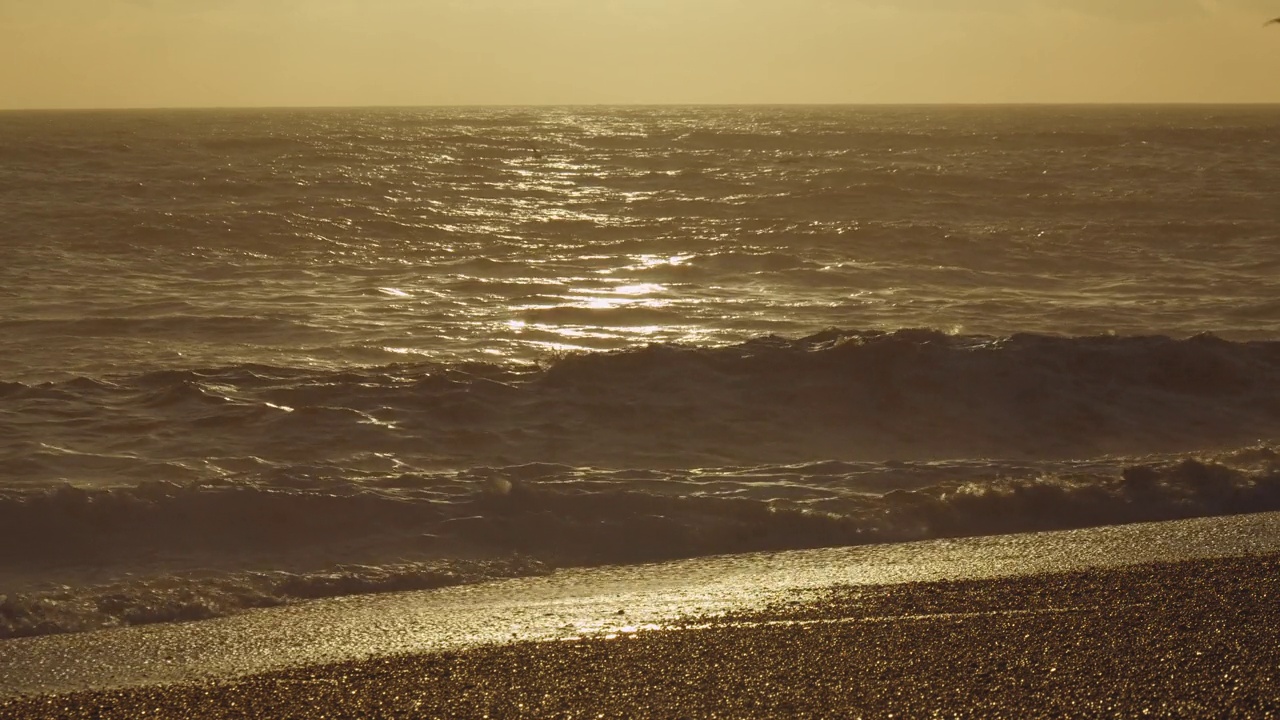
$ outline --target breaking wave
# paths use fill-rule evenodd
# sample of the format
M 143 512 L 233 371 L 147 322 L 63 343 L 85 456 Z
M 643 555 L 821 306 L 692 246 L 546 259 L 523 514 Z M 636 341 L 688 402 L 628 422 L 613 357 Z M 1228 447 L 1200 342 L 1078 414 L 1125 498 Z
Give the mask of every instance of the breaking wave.
M 146 484 L 94 490 L 69 488 L 8 494 L 0 500 L 0 561 L 17 573 L 37 567 L 45 580 L 87 564 L 125 570 L 145 560 L 147 572 L 119 574 L 109 582 L 32 588 L 0 597 L 0 637 L 79 631 L 120 625 L 199 619 L 316 597 L 429 588 L 546 571 L 557 566 L 630 563 L 738 552 L 778 550 L 1073 528 L 1110 524 L 1280 510 L 1280 453 L 1269 445 L 1209 455 L 1030 463 L 983 461 L 860 463 L 841 462 L 676 471 L 606 470 L 543 464 L 329 483 L 326 487 L 298 488 L 244 484 Z
M 542 366 L 428 363 L 329 369 L 246 365 L 76 379 L 40 384 L 0 383 L 0 465 L 10 486 L 55 483 L 132 484 L 144 479 L 187 481 L 228 479 L 254 473 L 323 478 L 544 462 L 612 468 L 670 468 L 840 460 L 911 460 L 984 457 L 1041 459 L 1150 454 L 1237 447 L 1280 436 L 1280 342 L 1234 342 L 1203 334 L 1189 338 L 1101 336 L 1093 337 L 953 335 L 931 330 L 869 331 L 831 330 L 800 339 L 768 337 L 725 347 L 658 345 L 613 352 L 570 354 Z

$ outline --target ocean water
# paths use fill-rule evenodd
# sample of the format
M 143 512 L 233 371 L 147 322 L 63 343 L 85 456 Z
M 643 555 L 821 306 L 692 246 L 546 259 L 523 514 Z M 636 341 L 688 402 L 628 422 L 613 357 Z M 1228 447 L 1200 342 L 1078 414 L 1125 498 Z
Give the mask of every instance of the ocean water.
M 478 108 L 356 110 L 17 112 L 0 114 L 0 637 L 195 619 L 332 595 L 435 587 L 576 565 L 627 564 L 678 557 L 1004 533 L 1280 509 L 1280 107 L 735 107 L 729 108 Z

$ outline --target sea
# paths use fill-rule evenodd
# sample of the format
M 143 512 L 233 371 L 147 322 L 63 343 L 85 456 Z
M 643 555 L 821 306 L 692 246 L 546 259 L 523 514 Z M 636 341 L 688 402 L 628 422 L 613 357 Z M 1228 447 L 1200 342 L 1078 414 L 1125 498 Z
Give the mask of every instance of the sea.
M 1014 533 L 1280 510 L 1280 106 L 732 106 L 79 111 L 0 112 L 0 638 L 195 620 L 326 597 L 434 588 L 585 566 L 620 566 L 715 555 Z

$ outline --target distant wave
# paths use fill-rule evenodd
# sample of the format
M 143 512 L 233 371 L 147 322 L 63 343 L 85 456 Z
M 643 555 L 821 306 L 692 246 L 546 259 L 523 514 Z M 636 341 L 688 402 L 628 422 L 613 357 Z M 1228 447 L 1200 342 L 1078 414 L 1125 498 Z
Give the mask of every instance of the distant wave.
M 662 473 L 651 470 L 605 471 L 546 464 L 472 470 L 455 474 L 389 477 L 357 483 L 334 481 L 313 487 L 147 483 L 118 489 L 88 490 L 69 488 L 9 494 L 0 499 L 0 560 L 10 569 L 49 572 L 70 564 L 93 563 L 104 568 L 150 563 L 152 570 L 106 584 L 28 590 L 0 596 L 0 637 L 66 632 L 129 624 L 197 619 L 309 598 L 435 587 L 498 577 L 543 572 L 554 566 L 638 562 L 704 555 L 1073 528 L 1119 523 L 1280 510 L 1280 453 L 1272 446 L 1256 446 L 1219 454 L 1053 465 L 986 462 L 858 464 L 832 463 Z M 167 566 L 211 568 L 196 572 L 162 572 Z
M 640 306 L 630 306 L 599 308 L 592 307 L 560 306 L 527 310 L 522 313 L 523 319 L 530 322 L 543 322 L 565 324 L 581 324 L 597 327 L 650 325 L 662 325 L 681 322 L 682 318 L 678 313 L 654 307 Z
M 49 335 L 57 336 L 71 334 L 88 337 L 131 336 L 145 336 L 154 338 L 191 336 L 200 334 L 257 337 L 294 331 L 306 325 L 290 318 L 263 316 L 216 316 L 180 314 L 143 317 L 84 317 L 72 319 L 50 319 L 0 320 L 0 331 L 19 331 L 36 336 Z

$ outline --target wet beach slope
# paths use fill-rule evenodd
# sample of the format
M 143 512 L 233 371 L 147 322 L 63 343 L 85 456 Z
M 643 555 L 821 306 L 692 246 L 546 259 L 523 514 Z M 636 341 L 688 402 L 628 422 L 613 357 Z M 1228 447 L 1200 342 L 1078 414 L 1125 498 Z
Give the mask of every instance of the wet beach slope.
M 220 626 L 254 622 L 254 614 L 164 629 L 140 628 L 9 642 L 0 647 L 6 667 L 27 667 L 26 679 L 10 677 L 0 717 L 1054 716 L 1069 714 L 1268 717 L 1279 709 L 1273 680 L 1280 665 L 1280 517 L 1270 514 L 904 545 L 734 557 L 495 583 L 494 586 L 337 601 L 359 624 L 359 604 L 377 605 L 383 626 L 413 625 L 396 646 L 365 628 L 369 644 L 324 658 L 322 634 L 308 635 L 306 609 L 259 613 L 261 627 L 293 622 L 248 641 L 244 631 L 223 634 L 240 638 L 244 674 L 215 663 Z M 184 627 L 187 652 L 204 645 L 204 679 L 136 665 L 133 678 L 110 679 L 102 656 L 94 657 L 95 634 L 128 674 L 130 652 Z M 73 667 L 63 683 L 98 689 L 42 696 L 57 681 L 33 668 Z M 291 651 L 301 662 L 267 669 L 261 658 Z M 437 618 L 435 626 L 406 610 L 415 604 Z M 353 628 L 330 627 L 330 634 L 350 638 Z M 80 666 L 56 655 L 80 652 Z

